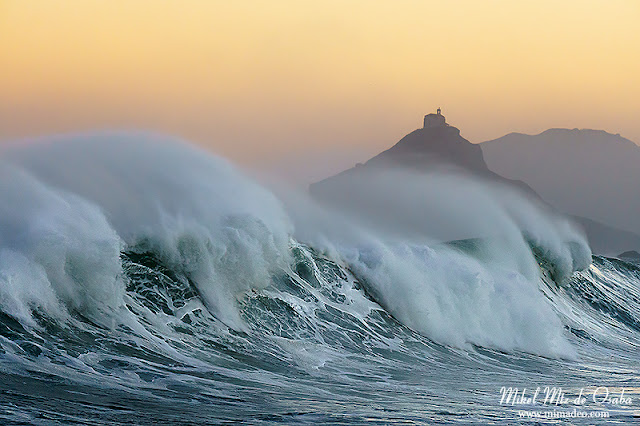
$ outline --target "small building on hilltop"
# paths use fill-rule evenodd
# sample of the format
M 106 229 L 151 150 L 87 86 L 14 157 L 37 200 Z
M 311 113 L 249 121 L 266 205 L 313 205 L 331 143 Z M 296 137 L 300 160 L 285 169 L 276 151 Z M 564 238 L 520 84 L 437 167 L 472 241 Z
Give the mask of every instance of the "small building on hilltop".
M 424 128 L 437 127 L 447 126 L 445 118 L 442 114 L 440 108 L 438 108 L 436 114 L 432 113 L 425 115 L 424 120 Z

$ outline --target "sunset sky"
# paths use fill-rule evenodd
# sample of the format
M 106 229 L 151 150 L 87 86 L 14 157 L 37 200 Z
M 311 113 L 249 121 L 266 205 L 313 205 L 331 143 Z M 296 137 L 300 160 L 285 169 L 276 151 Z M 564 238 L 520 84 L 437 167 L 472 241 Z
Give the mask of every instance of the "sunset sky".
M 144 0 L 0 0 L 0 143 L 42 134 L 105 128 L 145 129 L 182 136 L 238 162 L 249 165 L 294 156 L 324 155 L 339 149 L 346 157 L 375 154 L 421 124 L 422 116 L 440 106 L 448 119 L 471 142 L 480 142 L 512 132 L 538 133 L 550 127 L 599 128 L 640 142 L 640 0 L 437 1 L 303 0 L 282 1 Z

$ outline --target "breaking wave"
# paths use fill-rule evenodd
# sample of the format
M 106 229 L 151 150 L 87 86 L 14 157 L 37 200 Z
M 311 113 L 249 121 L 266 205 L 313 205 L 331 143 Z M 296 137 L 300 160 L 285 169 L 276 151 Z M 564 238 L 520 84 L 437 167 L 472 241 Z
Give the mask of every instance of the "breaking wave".
M 637 350 L 640 327 L 640 271 L 635 265 L 592 255 L 583 235 L 571 223 L 525 195 L 463 176 L 440 173 L 413 176 L 396 170 L 348 189 L 362 200 L 357 210 L 323 205 L 302 194 L 260 186 L 226 161 L 178 141 L 154 135 L 130 133 L 103 133 L 55 138 L 2 153 L 0 161 L 0 365 L 6 388 L 17 389 L 20 383 L 73 383 L 59 398 L 69 405 L 98 404 L 116 420 L 121 413 L 103 400 L 83 400 L 97 388 L 117 402 L 123 395 L 167 421 L 174 418 L 164 405 L 192 412 L 194 421 L 224 421 L 254 414 L 286 422 L 287 412 L 306 421 L 326 421 L 338 395 L 364 401 L 393 390 L 400 395 L 419 394 L 434 386 L 446 386 L 453 368 L 467 373 L 472 380 L 488 380 L 481 371 L 502 377 L 518 363 L 537 365 L 551 375 L 558 362 L 571 363 L 575 375 L 586 374 L 581 360 L 598 352 Z M 38 401 L 18 407 L 10 396 L 3 403 L 4 419 L 34 421 L 42 410 L 64 415 Z M 464 410 L 463 398 L 453 395 L 451 411 Z M 362 418 L 390 418 L 361 409 Z M 201 404 L 215 405 L 216 411 L 200 410 Z M 427 406 L 415 410 L 441 416 Z M 148 420 L 142 407 L 135 415 Z

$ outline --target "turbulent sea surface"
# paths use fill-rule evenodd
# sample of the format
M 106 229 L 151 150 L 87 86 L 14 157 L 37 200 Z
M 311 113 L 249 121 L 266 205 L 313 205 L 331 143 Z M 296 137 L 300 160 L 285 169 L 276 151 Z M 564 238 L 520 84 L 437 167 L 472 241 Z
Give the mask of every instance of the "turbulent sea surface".
M 3 424 L 271 424 L 509 424 L 527 422 L 586 424 L 639 422 L 640 411 L 640 265 L 592 255 L 579 230 L 559 216 L 518 195 L 453 178 L 426 176 L 439 187 L 407 182 L 408 194 L 382 194 L 381 209 L 392 200 L 398 210 L 375 220 L 321 206 L 300 194 L 277 195 L 244 176 L 224 160 L 159 136 L 107 133 L 57 138 L 2 153 L 0 160 L 0 419 Z M 446 240 L 429 238 L 430 228 L 420 225 L 438 218 L 470 232 Z M 443 201 L 440 191 L 471 186 L 474 207 L 460 210 L 471 199 Z M 503 399 L 508 387 L 531 396 L 540 388 L 537 401 Z M 568 419 L 526 417 L 553 410 L 577 415 Z M 544 402 L 546 387 L 561 389 L 565 400 Z M 395 220 L 412 228 L 393 233 Z M 403 217 L 403 211 L 430 213 Z M 373 182 L 384 193 L 384 182 Z M 439 210 L 425 208 L 437 202 Z

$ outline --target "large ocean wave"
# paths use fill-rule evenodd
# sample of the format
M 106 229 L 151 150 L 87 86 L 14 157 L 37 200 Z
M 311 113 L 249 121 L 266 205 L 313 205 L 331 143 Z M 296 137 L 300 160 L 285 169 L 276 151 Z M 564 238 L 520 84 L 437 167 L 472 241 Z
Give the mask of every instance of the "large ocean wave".
M 123 395 L 167 421 L 178 412 L 190 412 L 195 421 L 221 421 L 256 415 L 273 420 L 330 421 L 337 411 L 355 419 L 378 418 L 383 423 L 394 417 L 364 403 L 387 396 L 396 412 L 404 407 L 416 416 L 446 416 L 460 412 L 482 421 L 501 410 L 496 401 L 479 413 L 471 413 L 476 396 L 465 399 L 464 387 L 455 385 L 463 375 L 478 386 L 527 377 L 593 381 L 610 360 L 585 367 L 585 358 L 610 359 L 613 354 L 622 360 L 621 375 L 634 373 L 640 326 L 640 273 L 635 265 L 592 255 L 583 234 L 566 219 L 521 192 L 465 176 L 435 171 L 424 175 L 391 170 L 349 187 L 350 204 L 325 206 L 305 194 L 280 187 L 266 189 L 226 161 L 181 142 L 154 135 L 131 133 L 105 133 L 53 138 L 3 152 L 0 161 L 0 364 L 7 388 L 35 401 L 19 407 L 9 391 L 3 405 L 5 419 L 35 421 L 43 410 L 68 422 L 73 410 L 56 409 L 39 400 L 33 386 L 55 386 L 65 404 L 101 406 L 106 419 L 118 420 L 129 405 L 93 398 L 96 388 L 109 401 L 123 401 Z M 353 401 L 351 410 L 336 410 L 341 399 Z M 144 422 L 145 409 L 136 412 Z

